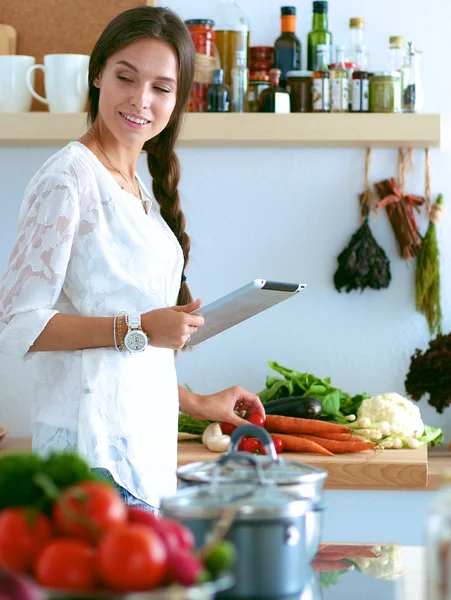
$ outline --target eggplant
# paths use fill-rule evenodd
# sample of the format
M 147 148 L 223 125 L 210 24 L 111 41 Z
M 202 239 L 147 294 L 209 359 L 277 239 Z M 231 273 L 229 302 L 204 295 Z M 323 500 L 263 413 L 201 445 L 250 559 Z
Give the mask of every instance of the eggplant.
M 316 398 L 305 396 L 292 396 L 269 401 L 264 404 L 266 414 L 300 418 L 315 419 L 320 418 L 322 410 L 321 404 Z

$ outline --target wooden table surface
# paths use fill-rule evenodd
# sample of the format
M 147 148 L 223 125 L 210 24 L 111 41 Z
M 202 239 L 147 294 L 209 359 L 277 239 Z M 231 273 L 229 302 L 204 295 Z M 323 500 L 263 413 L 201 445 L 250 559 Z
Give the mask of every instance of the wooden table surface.
M 315 455 L 291 453 L 283 453 L 284 458 L 296 460 L 326 469 L 329 475 L 326 484 L 326 489 L 341 490 L 436 491 L 440 485 L 442 473 L 446 470 L 451 470 L 451 451 L 447 446 L 429 449 L 429 460 L 426 447 L 416 450 L 386 450 L 379 452 L 368 452 L 357 454 L 338 455 L 332 458 Z M 181 442 L 179 446 L 179 465 L 201 460 L 215 460 L 218 455 L 209 451 L 198 442 Z M 27 438 L 12 438 L 7 435 L 0 442 L 0 452 L 6 451 L 31 450 L 31 440 Z

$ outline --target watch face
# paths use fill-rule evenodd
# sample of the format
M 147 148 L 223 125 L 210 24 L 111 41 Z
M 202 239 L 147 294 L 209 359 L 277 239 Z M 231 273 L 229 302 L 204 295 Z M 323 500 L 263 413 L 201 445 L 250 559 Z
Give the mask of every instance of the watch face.
M 133 330 L 135 331 L 128 332 L 125 337 L 124 342 L 127 349 L 133 352 L 136 352 L 144 350 L 148 342 L 147 337 L 145 333 L 139 330 Z

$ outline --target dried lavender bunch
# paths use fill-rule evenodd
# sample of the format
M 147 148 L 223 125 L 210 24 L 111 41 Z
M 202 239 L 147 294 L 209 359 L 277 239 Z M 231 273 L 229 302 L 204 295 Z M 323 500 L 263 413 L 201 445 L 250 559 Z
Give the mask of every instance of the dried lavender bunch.
M 446 335 L 438 335 L 435 339 L 430 341 L 428 348 L 423 354 L 418 348 L 411 358 L 410 368 L 405 381 L 406 390 L 413 400 L 419 401 L 425 394 L 429 394 L 429 404 L 435 407 L 438 413 L 443 413 L 444 409 L 451 404 L 451 333 Z

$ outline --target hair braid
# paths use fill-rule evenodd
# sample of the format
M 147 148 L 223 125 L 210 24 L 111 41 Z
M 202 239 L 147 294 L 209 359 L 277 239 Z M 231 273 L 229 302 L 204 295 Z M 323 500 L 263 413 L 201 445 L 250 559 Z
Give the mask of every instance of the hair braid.
M 184 259 L 183 274 L 188 263 L 191 243 L 188 235 L 185 230 L 186 222 L 184 214 L 182 210 L 178 188 L 181 172 L 179 160 L 174 149 L 176 139 L 177 140 L 180 121 L 173 121 L 155 138 L 146 143 L 144 147 L 147 153 L 147 159 L 149 171 L 152 178 L 152 187 L 155 198 L 159 204 L 161 215 L 176 237 L 182 248 Z M 181 285 L 177 301 L 178 305 L 189 304 L 193 300 L 187 283 L 183 281 Z

